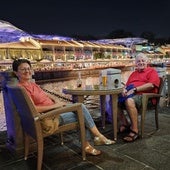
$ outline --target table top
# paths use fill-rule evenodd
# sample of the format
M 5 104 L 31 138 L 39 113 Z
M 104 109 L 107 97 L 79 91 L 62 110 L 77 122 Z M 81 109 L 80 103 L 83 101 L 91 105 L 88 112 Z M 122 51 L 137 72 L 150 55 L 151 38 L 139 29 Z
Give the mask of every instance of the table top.
M 74 87 L 65 88 L 63 89 L 63 93 L 67 94 L 78 95 L 103 95 L 114 94 L 118 94 L 122 92 L 123 87 L 110 87 L 99 85 L 87 85 L 83 87 L 74 88 Z

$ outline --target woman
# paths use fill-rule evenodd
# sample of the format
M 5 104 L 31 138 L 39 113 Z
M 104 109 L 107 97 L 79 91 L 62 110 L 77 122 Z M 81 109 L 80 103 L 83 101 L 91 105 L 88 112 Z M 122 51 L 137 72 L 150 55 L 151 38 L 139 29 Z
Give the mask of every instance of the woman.
M 54 102 L 54 100 L 47 95 L 35 82 L 30 81 L 32 78 L 32 69 L 30 61 L 26 59 L 18 59 L 14 61 L 12 65 L 13 70 L 19 80 L 18 85 L 23 87 L 26 89 L 27 93 L 31 98 L 34 103 L 36 108 L 38 112 L 42 113 L 52 109 L 60 107 L 64 105 L 66 105 L 66 103 L 62 102 Z M 86 130 L 86 139 L 85 150 L 87 154 L 96 155 L 102 154 L 101 153 L 101 151 L 96 149 L 91 145 L 90 146 L 89 140 L 91 139 L 91 135 L 90 132 L 93 134 L 94 138 L 94 144 L 97 145 L 111 145 L 115 143 L 116 142 L 109 139 L 108 139 L 103 135 L 100 133 L 95 124 L 89 112 L 86 107 L 82 104 L 83 113 L 85 122 Z M 67 112 L 69 113 L 62 113 L 58 119 L 58 126 L 62 125 L 60 124 L 65 124 L 77 121 L 77 119 L 76 115 L 72 112 Z

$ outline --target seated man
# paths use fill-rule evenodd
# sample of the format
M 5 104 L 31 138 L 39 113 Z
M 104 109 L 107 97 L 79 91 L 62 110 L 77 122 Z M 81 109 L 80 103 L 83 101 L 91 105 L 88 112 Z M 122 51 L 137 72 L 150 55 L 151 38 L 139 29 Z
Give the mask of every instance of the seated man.
M 125 131 L 128 126 L 130 131 L 127 136 L 122 139 L 127 142 L 132 142 L 138 138 L 138 109 L 140 109 L 142 104 L 142 93 L 149 93 L 149 92 L 153 93 L 157 93 L 160 82 L 160 80 L 158 74 L 154 68 L 150 67 L 147 66 L 148 59 L 143 53 L 139 53 L 136 57 L 135 64 L 136 62 L 136 68 L 134 72 L 132 72 L 128 79 L 122 94 L 125 100 L 123 100 L 119 103 L 121 107 L 119 107 L 120 111 L 120 119 L 122 120 L 122 124 L 120 127 L 119 131 L 121 132 Z M 131 125 L 128 125 L 128 121 L 125 118 L 123 114 L 122 105 L 124 106 L 127 111 L 128 115 L 129 116 Z M 126 88 L 128 87 L 133 87 L 131 88 Z M 154 102 L 154 101 L 155 100 L 151 101 Z
M 27 93 L 30 97 L 35 105 L 36 108 L 38 112 L 42 113 L 55 108 L 61 107 L 67 104 L 60 101 L 60 102 L 55 103 L 53 99 L 48 96 L 35 82 L 29 81 L 32 77 L 32 70 L 30 61 L 26 59 L 17 59 L 19 60 L 14 60 L 12 67 L 13 67 L 13 70 L 16 75 L 18 79 L 18 85 L 23 87 L 25 88 Z M 89 141 L 91 138 L 90 131 L 94 137 L 94 144 L 97 145 L 111 145 L 115 143 L 116 142 L 109 139 L 108 139 L 103 135 L 100 133 L 95 124 L 87 108 L 82 104 L 82 107 L 84 118 L 86 129 L 86 144 L 85 148 L 84 148 L 87 154 L 96 155 L 102 154 L 101 153 L 101 151 L 96 149 L 91 145 Z M 69 113 L 64 113 L 54 119 L 55 122 L 56 120 L 59 127 L 61 124 L 65 124 L 70 123 L 77 121 L 77 119 L 76 114 L 72 112 L 67 112 Z

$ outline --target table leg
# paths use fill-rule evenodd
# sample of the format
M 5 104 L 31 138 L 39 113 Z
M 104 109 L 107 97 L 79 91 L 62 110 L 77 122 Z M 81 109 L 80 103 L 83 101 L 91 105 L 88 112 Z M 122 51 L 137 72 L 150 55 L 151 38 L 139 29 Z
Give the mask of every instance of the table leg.
M 106 103 L 105 98 L 106 100 L 106 96 L 105 95 L 101 95 L 100 98 L 100 107 L 102 120 L 102 124 L 103 130 L 105 128 L 105 124 L 106 118 L 104 117 L 106 117 L 105 113 L 106 109 L 105 105 Z
M 118 98 L 117 94 L 112 94 L 111 96 L 110 94 L 111 106 L 112 119 L 113 125 L 114 139 L 115 140 L 117 140 L 117 119 L 118 105 Z

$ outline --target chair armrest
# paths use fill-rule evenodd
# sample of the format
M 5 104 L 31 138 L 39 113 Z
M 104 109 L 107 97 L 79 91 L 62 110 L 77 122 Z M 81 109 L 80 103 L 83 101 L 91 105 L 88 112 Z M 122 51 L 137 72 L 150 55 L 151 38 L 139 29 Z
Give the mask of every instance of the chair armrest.
M 59 115 L 63 113 L 70 112 L 74 112 L 78 114 L 79 117 L 80 114 L 83 115 L 82 112 L 82 104 L 80 103 L 76 103 L 74 104 L 68 105 L 58 108 L 54 109 L 38 115 L 35 117 L 34 118 L 35 121 L 44 119 L 45 118 Z
M 145 97 L 149 99 L 150 98 L 158 98 L 162 96 L 161 94 L 151 93 L 144 93 L 143 92 L 142 97 Z
M 148 102 L 149 99 L 156 98 L 156 100 L 159 100 L 162 95 L 161 94 L 151 93 L 143 93 L 142 96 L 143 109 L 145 110 L 147 106 Z

